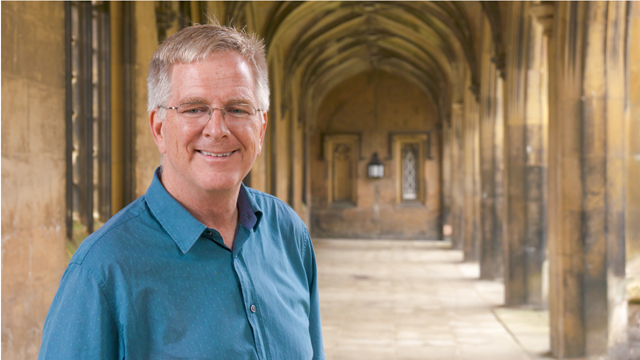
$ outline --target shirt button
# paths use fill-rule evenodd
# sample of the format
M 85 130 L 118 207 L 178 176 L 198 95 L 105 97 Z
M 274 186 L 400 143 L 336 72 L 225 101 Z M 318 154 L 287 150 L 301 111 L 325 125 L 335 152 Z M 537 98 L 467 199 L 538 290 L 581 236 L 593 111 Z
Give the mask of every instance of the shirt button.
M 250 307 L 250 311 L 253 313 L 254 313 L 258 310 L 257 309 L 255 305 L 251 305 Z

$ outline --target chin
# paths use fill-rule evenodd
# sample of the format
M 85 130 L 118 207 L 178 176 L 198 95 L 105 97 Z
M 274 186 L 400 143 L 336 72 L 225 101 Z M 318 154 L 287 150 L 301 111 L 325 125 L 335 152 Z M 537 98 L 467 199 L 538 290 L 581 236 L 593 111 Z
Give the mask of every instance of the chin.
M 200 186 L 207 191 L 219 191 L 232 190 L 239 186 L 242 180 L 235 177 L 231 178 L 216 176 L 216 179 L 204 179 L 200 182 Z

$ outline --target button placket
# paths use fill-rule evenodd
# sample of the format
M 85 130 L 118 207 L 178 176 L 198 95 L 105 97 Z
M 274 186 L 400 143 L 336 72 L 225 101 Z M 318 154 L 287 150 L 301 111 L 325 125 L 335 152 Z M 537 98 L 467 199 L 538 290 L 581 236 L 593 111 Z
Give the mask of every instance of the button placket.
M 235 254 L 233 264 L 234 262 L 234 267 L 238 276 L 240 280 L 243 295 L 246 299 L 245 301 L 250 304 L 249 309 L 250 313 L 254 313 L 258 310 L 255 304 L 251 304 L 252 299 L 252 293 L 249 280 L 247 277 L 246 270 L 238 257 L 238 254 Z M 250 321 L 253 326 L 253 323 L 250 319 Z
M 243 252 L 239 252 L 234 254 L 232 259 L 234 268 L 239 278 L 243 295 L 247 313 L 248 320 L 251 325 L 260 359 L 266 359 L 266 351 L 264 341 L 264 329 L 261 325 L 260 314 L 257 313 L 258 309 L 256 303 L 257 297 L 256 290 L 252 285 L 252 281 L 248 269 L 244 260 L 244 256 L 239 256 Z

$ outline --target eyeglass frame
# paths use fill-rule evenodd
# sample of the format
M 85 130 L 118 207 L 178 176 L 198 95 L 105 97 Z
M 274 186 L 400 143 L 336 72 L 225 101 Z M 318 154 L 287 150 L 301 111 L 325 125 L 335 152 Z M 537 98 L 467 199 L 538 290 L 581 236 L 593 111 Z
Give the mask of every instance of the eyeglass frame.
M 214 110 L 221 110 L 222 117 L 226 122 L 226 116 L 225 118 L 226 111 L 225 109 L 229 106 L 233 106 L 242 105 L 251 107 L 255 110 L 255 114 L 247 116 L 247 120 L 253 117 L 260 111 L 264 111 L 264 109 L 259 109 L 250 104 L 244 103 L 230 104 L 226 105 L 222 108 L 215 108 L 207 104 L 201 103 L 184 103 L 177 106 L 170 106 L 158 105 L 158 108 L 167 109 L 171 109 L 176 110 L 176 114 L 181 118 L 181 114 L 178 112 L 178 108 L 183 105 L 201 105 L 210 108 L 208 120 L 199 122 L 191 121 L 182 121 L 186 123 L 199 124 L 205 124 L 210 121 L 213 115 Z

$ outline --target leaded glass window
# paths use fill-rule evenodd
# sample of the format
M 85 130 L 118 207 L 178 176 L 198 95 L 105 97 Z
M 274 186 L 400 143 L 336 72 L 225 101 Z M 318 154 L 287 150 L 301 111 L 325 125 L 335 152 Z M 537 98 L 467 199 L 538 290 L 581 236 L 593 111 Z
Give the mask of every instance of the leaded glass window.
M 418 174 L 417 167 L 417 144 L 405 144 L 402 150 L 402 200 L 416 200 L 418 191 L 417 190 L 418 183 L 417 174 Z
M 391 141 L 392 156 L 395 164 L 396 198 L 397 204 L 409 206 L 420 206 L 425 204 L 426 198 L 426 162 L 429 158 L 428 145 L 428 133 L 399 133 L 390 135 Z
M 96 229 L 111 216 L 111 159 L 110 155 L 111 143 L 110 84 L 110 35 L 109 4 L 98 1 L 86 2 L 66 2 L 67 40 L 67 90 L 68 94 L 67 111 L 67 197 L 68 255 L 72 254 L 82 240 Z

